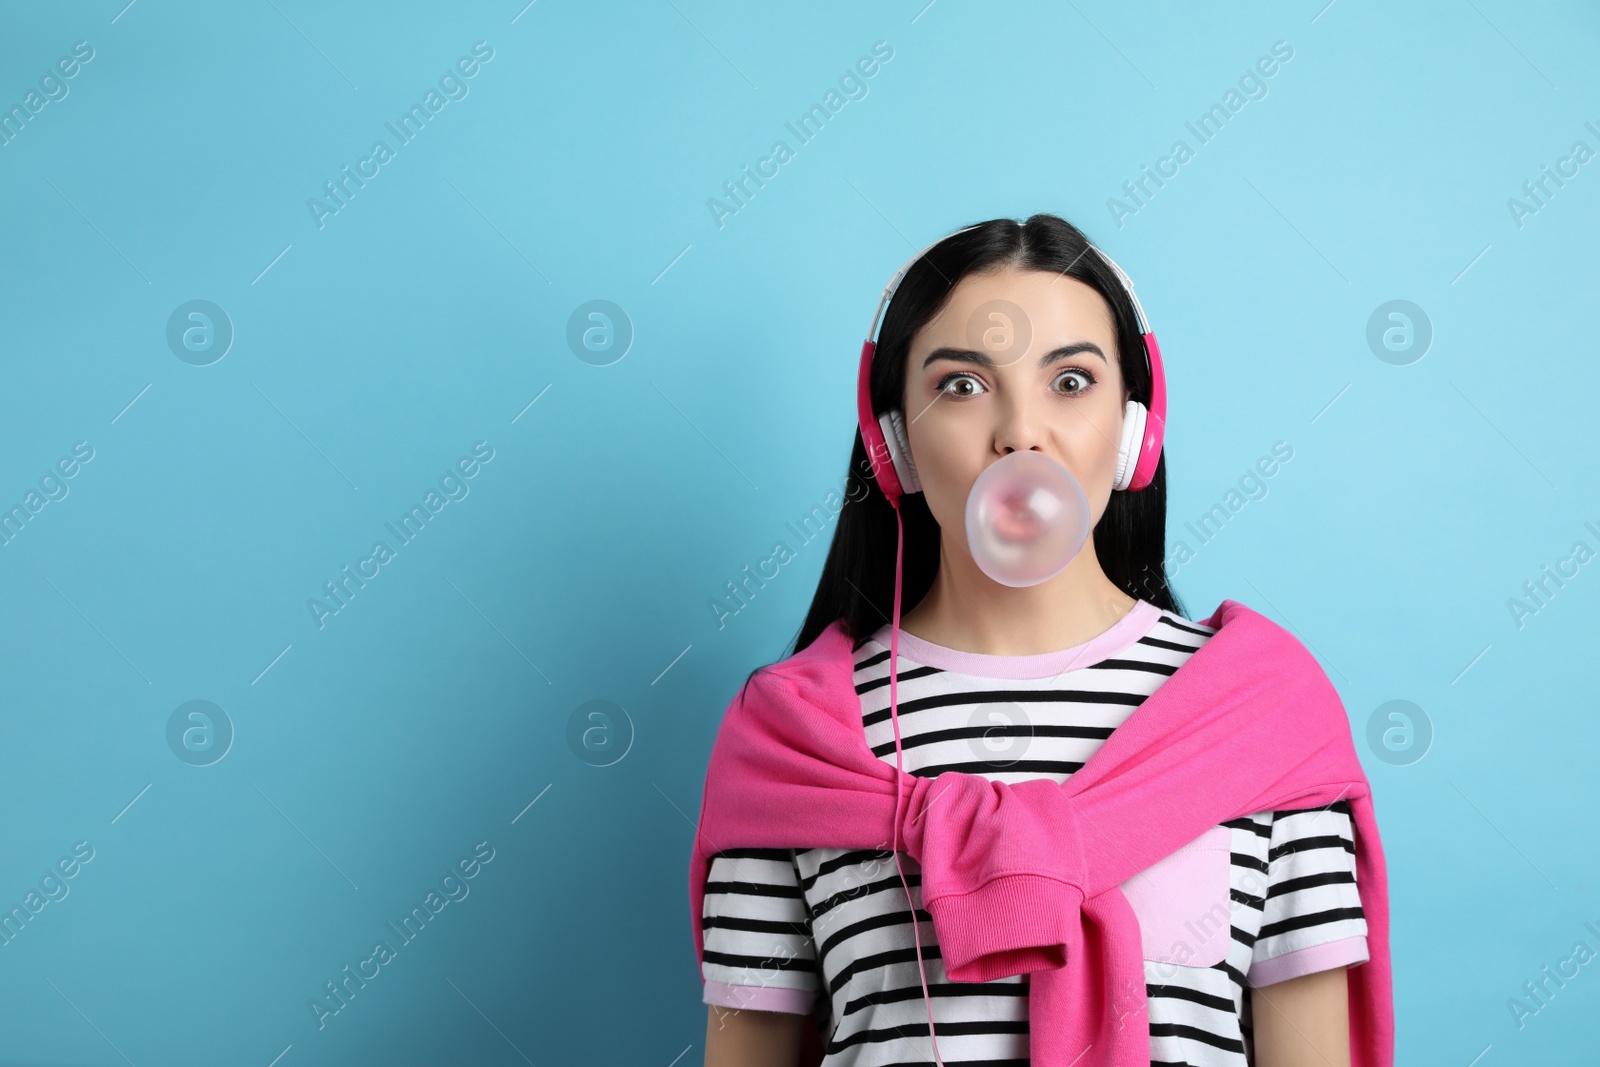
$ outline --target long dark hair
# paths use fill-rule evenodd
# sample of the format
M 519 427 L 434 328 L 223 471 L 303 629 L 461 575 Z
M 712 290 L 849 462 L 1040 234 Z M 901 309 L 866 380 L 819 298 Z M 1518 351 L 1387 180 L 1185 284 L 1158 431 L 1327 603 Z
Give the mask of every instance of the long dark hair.
M 1089 239 L 1075 226 L 1053 214 L 1035 214 L 1023 222 L 997 218 L 943 239 L 911 266 L 887 307 L 870 371 L 870 393 L 874 414 L 902 405 L 906 359 L 912 336 L 939 312 L 960 280 L 969 274 L 1003 267 L 1058 272 L 1091 286 L 1108 302 L 1114 316 L 1118 364 L 1131 397 L 1149 406 L 1151 382 L 1133 304 L 1112 269 L 1090 247 Z M 853 490 L 841 511 L 814 598 L 793 645 L 796 651 L 806 648 L 835 620 L 843 619 L 846 631 L 857 643 L 891 620 L 897 534 L 895 511 L 873 479 L 858 426 L 851 453 L 849 478 L 870 484 L 866 493 Z M 1164 450 L 1151 483 L 1139 492 L 1114 491 L 1093 533 L 1095 550 L 1106 576 L 1123 592 L 1181 616 L 1185 614 L 1169 587 L 1164 566 L 1166 499 Z M 920 492 L 899 501 L 905 529 L 902 613 L 909 612 L 930 589 L 938 568 L 941 532 Z

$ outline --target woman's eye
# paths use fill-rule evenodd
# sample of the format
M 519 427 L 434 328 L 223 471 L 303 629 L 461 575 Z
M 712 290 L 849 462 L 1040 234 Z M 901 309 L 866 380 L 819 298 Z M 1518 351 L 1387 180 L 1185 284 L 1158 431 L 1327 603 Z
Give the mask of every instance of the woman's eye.
M 982 383 L 975 377 L 968 373 L 956 372 L 944 377 L 937 385 L 937 391 L 959 398 L 974 396 L 983 391 Z M 971 387 L 963 390 L 949 389 L 951 385 L 962 382 L 968 383 Z
M 1071 395 L 1079 395 L 1085 392 L 1095 384 L 1095 379 L 1089 372 L 1079 369 L 1071 369 L 1062 372 L 1056 379 L 1057 384 L 1064 380 L 1077 379 L 1081 384 L 1063 391 Z

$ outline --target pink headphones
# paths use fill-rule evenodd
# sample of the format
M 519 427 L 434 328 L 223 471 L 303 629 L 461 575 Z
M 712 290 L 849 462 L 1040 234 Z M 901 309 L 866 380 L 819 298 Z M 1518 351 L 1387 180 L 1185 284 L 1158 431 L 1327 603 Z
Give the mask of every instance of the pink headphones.
M 928 245 L 904 264 L 885 287 L 862 350 L 858 376 L 858 417 L 862 439 L 878 484 L 895 510 L 898 526 L 895 585 L 890 638 L 889 675 L 890 710 L 896 749 L 896 802 L 892 849 L 908 903 L 912 897 L 900 860 L 900 814 L 904 792 L 903 753 L 897 713 L 898 636 L 901 611 L 904 526 L 898 503 L 904 494 L 922 491 L 912 459 L 902 411 L 893 409 L 874 420 L 870 397 L 870 369 L 876 346 L 875 339 L 884 311 L 908 270 L 935 245 Z M 1151 409 L 1135 400 L 1127 400 L 1113 488 L 1137 492 L 1150 484 L 1160 458 L 1166 413 L 1166 389 L 1158 345 L 1127 275 L 1103 251 L 1090 244 L 1120 280 L 1134 307 L 1151 377 Z M 935 1060 L 942 1067 L 921 951 L 920 925 L 912 908 L 915 946 Z
M 862 349 L 858 377 L 858 416 L 861 434 L 876 481 L 892 505 L 898 509 L 900 497 L 922 490 L 911 455 L 903 413 L 895 408 L 874 419 L 870 399 L 870 370 L 876 346 L 875 339 L 884 311 L 908 270 L 939 241 L 920 250 L 897 271 L 885 288 Z M 1154 476 L 1162 448 L 1166 410 L 1166 390 L 1158 343 L 1150 328 L 1130 279 L 1109 256 L 1093 244 L 1089 245 L 1119 278 L 1134 307 L 1151 377 L 1151 408 L 1135 400 L 1127 400 L 1113 488 L 1117 490 L 1138 491 L 1148 486 Z

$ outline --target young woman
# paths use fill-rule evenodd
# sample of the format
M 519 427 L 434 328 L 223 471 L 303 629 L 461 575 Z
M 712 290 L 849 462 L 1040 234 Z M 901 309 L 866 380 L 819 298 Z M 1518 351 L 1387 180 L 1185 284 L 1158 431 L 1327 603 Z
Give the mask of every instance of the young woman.
M 900 409 L 921 488 L 899 504 L 905 528 L 897 704 L 904 771 L 929 778 L 954 769 L 1008 783 L 1068 779 L 1132 712 L 1216 631 L 1185 616 L 1164 574 L 1165 462 L 1139 492 L 1116 489 L 1127 400 L 1149 404 L 1152 382 L 1131 297 L 1114 270 L 1078 229 L 1053 215 L 1035 215 L 1022 224 L 1002 218 L 957 232 L 910 265 L 887 308 L 870 372 L 872 414 Z M 942 1062 L 1029 1063 L 1028 987 L 1022 974 L 985 983 L 947 980 L 911 855 L 900 853 L 917 928 L 891 852 L 819 848 L 724 850 L 712 858 L 702 910 L 708 1067 L 795 1065 L 809 1026 L 821 1043 L 824 1067 L 934 1062 L 927 1017 L 931 1009 Z M 1203 1067 L 1349 1067 L 1346 967 L 1368 960 L 1349 805 L 1338 801 L 1322 809 L 1258 812 L 1215 827 L 1174 863 L 1191 864 L 1210 846 L 1219 878 L 1204 891 L 1176 865 L 1177 903 L 1123 883 L 1146 931 L 1144 967 L 1151 1063 Z M 988 578 L 968 551 L 964 516 L 968 494 L 979 474 L 1006 454 L 1038 450 L 1066 467 L 1086 491 L 1092 535 L 1066 569 L 1036 586 L 1011 587 Z M 879 759 L 896 762 L 887 680 L 897 543 L 895 511 L 876 484 L 842 513 L 797 650 L 841 618 L 851 635 L 864 738 Z M 1162 925 L 1172 905 L 1221 920 Z M 858 431 L 850 471 L 871 469 Z M 1154 940 L 1154 929 L 1178 930 L 1180 943 Z

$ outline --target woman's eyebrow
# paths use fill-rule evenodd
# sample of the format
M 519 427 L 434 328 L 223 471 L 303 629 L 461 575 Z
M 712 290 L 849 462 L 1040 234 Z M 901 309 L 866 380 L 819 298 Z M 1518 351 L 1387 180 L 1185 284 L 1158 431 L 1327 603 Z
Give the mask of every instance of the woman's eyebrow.
M 986 353 L 965 349 L 942 347 L 931 352 L 924 360 L 923 367 L 927 367 L 937 360 L 944 359 L 992 368 L 996 365 L 993 359 Z M 1107 364 L 1107 358 L 1099 346 L 1091 342 L 1077 342 L 1052 349 L 1041 356 L 1037 365 L 1042 368 L 1055 361 L 1083 352 L 1094 354 Z

